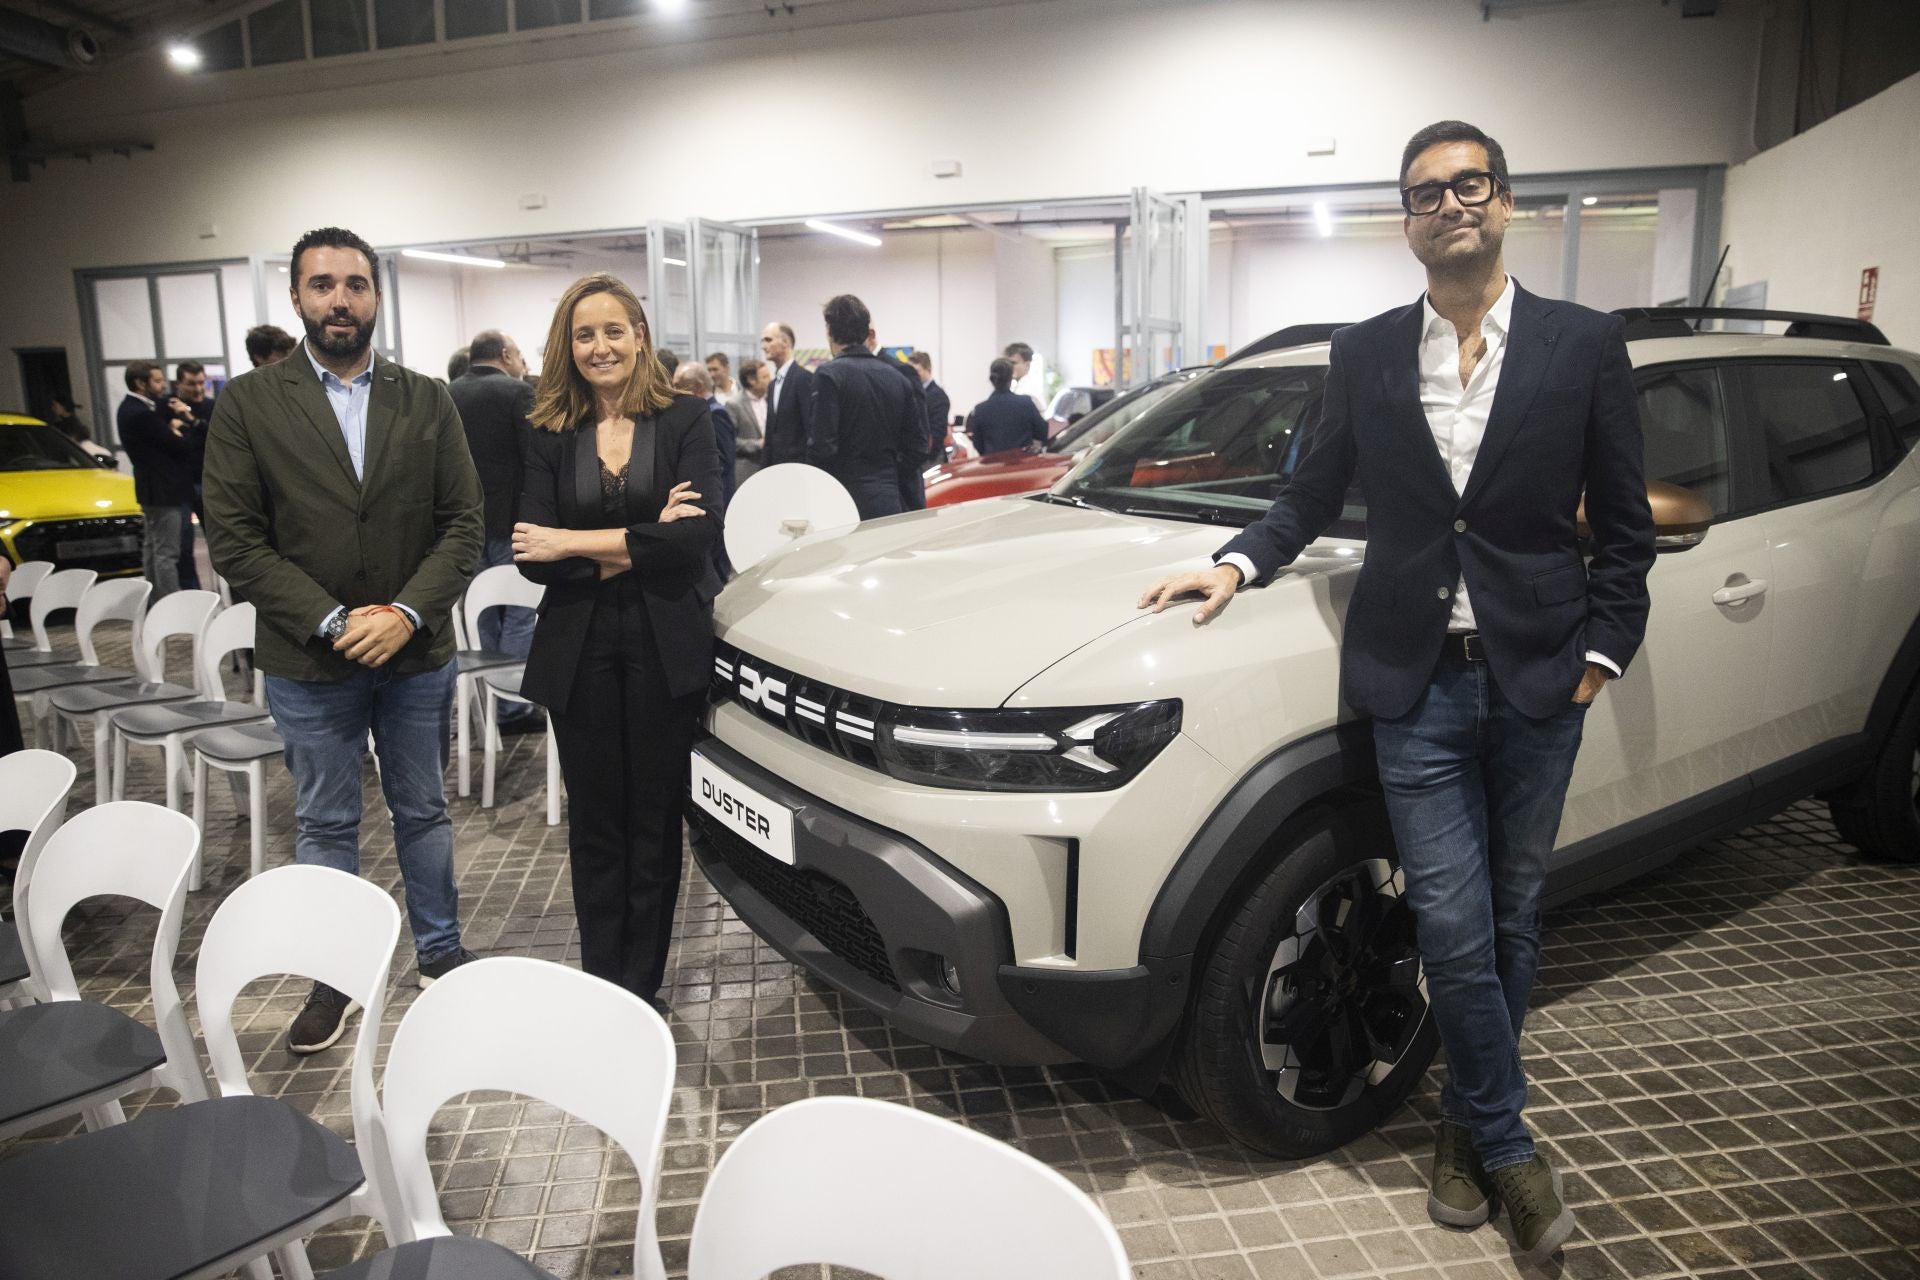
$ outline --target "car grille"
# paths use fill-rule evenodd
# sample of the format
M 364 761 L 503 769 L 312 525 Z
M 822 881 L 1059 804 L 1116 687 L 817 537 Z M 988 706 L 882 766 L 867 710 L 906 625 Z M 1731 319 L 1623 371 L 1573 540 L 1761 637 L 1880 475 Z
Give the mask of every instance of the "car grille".
M 144 537 L 144 517 L 128 515 L 35 522 L 14 536 L 14 546 L 22 560 L 49 560 L 62 569 L 89 569 L 105 573 L 142 567 L 141 543 Z
M 726 865 L 780 912 L 801 925 L 833 954 L 868 977 L 896 992 L 900 988 L 883 938 L 851 890 L 838 881 L 815 870 L 792 867 L 770 857 L 727 828 L 696 812 L 700 825 Z
M 716 642 L 713 672 L 709 689 L 709 703 L 733 702 L 790 735 L 866 768 L 881 769 L 874 745 L 875 728 L 889 709 L 889 704 L 798 675 L 748 655 L 722 642 Z

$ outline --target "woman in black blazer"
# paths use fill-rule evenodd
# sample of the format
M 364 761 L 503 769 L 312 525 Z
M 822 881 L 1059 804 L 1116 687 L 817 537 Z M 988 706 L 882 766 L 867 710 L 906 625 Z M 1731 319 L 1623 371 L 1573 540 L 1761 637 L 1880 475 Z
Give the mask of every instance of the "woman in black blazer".
M 642 306 L 627 285 L 605 274 L 583 277 L 562 298 L 554 319 L 525 446 L 523 476 L 513 540 L 515 559 L 525 577 L 547 586 L 520 691 L 551 714 L 570 803 L 570 857 L 584 968 L 666 1009 L 659 997 L 682 870 L 682 816 L 695 725 L 711 667 L 712 548 L 718 543 L 720 477 L 709 408 L 702 398 L 675 394 L 653 350 Z

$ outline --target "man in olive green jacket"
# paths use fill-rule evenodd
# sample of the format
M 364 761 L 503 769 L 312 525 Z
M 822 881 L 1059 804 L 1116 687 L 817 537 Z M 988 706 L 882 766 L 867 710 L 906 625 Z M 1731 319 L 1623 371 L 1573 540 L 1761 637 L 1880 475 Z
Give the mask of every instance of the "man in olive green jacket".
M 371 732 L 393 826 L 422 987 L 472 956 L 460 943 L 452 834 L 443 785 L 456 665 L 450 611 L 472 574 L 483 544 L 482 493 L 458 415 L 443 385 L 375 355 L 370 346 L 379 303 L 377 254 L 360 238 L 337 227 L 303 236 L 292 254 L 292 296 L 307 330 L 306 341 L 284 362 L 242 374 L 219 397 L 207 439 L 204 484 L 207 539 L 214 567 L 258 613 L 255 654 L 296 787 L 296 860 L 357 873 L 363 758 Z M 337 1042 L 356 1003 L 318 982 L 288 1034 L 294 1052 L 316 1052 Z

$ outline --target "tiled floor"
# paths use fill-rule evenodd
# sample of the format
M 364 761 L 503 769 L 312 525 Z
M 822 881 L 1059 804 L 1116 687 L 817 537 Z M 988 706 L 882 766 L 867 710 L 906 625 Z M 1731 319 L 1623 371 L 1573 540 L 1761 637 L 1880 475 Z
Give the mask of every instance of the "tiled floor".
M 1920 1277 L 1920 868 L 1866 864 L 1837 839 L 1820 806 L 1811 803 L 1689 854 L 1660 874 L 1555 912 L 1526 1050 L 1534 1088 L 1530 1119 L 1566 1178 L 1581 1226 L 1554 1272 L 1570 1277 Z M 659 1229 L 677 1275 L 706 1173 L 734 1136 L 773 1106 L 816 1094 L 855 1094 L 901 1101 L 1017 1144 L 1095 1194 L 1119 1227 L 1138 1276 L 1152 1280 L 1384 1275 L 1475 1280 L 1521 1274 L 1498 1227 L 1449 1233 L 1426 1222 L 1424 1174 L 1437 1093 L 1432 1075 L 1384 1128 L 1340 1152 L 1305 1163 L 1253 1159 L 1171 1104 L 1139 1100 L 1082 1069 L 1000 1070 L 908 1042 L 795 970 L 736 921 L 696 872 L 683 898 L 671 989 L 680 1064 L 661 1183 Z M 638 1191 L 635 1171 L 592 1130 L 539 1103 L 478 1096 L 444 1109 L 434 1144 L 449 1222 L 516 1248 L 559 1277 L 628 1274 Z M 528 954 L 576 963 L 563 827 L 545 827 L 539 738 L 512 738 L 498 810 L 454 802 L 466 942 L 480 953 Z M 304 1060 L 285 1053 L 280 1035 L 306 988 L 292 981 L 261 987 L 238 1011 L 255 1086 L 287 1098 L 347 1134 L 346 1044 Z M 152 913 L 104 900 L 77 911 L 67 937 L 87 994 L 133 1008 L 143 1005 Z M 208 885 L 193 897 L 176 974 L 189 1001 L 196 944 L 219 897 L 245 874 L 247 832 L 217 780 L 208 829 Z M 355 1219 L 320 1234 L 309 1249 L 320 1272 L 378 1246 L 371 1223 Z M 291 858 L 291 797 L 285 774 L 273 773 L 270 865 Z M 366 874 L 398 893 L 390 833 L 368 824 Z M 388 1021 L 396 1023 L 415 994 L 409 955 L 398 959 Z M 145 759 L 133 794 L 157 792 L 155 761 Z M 84 762 L 75 805 L 92 796 Z M 369 769 L 368 813 L 382 812 Z

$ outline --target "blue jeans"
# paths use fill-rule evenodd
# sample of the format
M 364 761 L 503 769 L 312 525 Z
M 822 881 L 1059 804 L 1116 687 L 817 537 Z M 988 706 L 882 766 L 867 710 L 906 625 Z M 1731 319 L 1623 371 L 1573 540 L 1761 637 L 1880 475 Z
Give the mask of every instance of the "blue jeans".
M 1547 720 L 1529 719 L 1507 702 L 1485 663 L 1453 665 L 1443 660 L 1424 696 L 1405 717 L 1373 722 L 1379 774 L 1417 925 L 1418 942 L 1433 1012 L 1450 1067 L 1440 1102 L 1443 1116 L 1468 1128 L 1485 1168 L 1492 1170 L 1532 1159 L 1533 1144 L 1521 1115 L 1528 1092 L 1518 1043 L 1539 963 L 1539 898 L 1581 738 L 1586 708 L 1569 700 L 1566 710 Z
M 481 649 L 492 650 L 523 658 L 529 653 L 537 616 L 534 610 L 520 607 L 502 607 L 484 611 L 472 622 L 477 633 L 476 642 Z M 484 545 L 480 568 L 514 564 L 511 539 L 487 538 Z M 502 700 L 497 708 L 497 721 L 502 724 L 540 714 L 534 707 Z
M 446 808 L 444 781 L 457 664 L 450 662 L 439 669 L 410 676 L 362 668 L 338 682 L 310 682 L 269 675 L 264 679 L 269 708 L 285 743 L 285 761 L 296 785 L 296 862 L 359 873 L 358 833 L 362 811 L 362 763 L 371 730 L 380 768 L 380 782 L 389 809 L 416 953 L 422 963 L 439 959 L 460 947 L 451 821 Z

